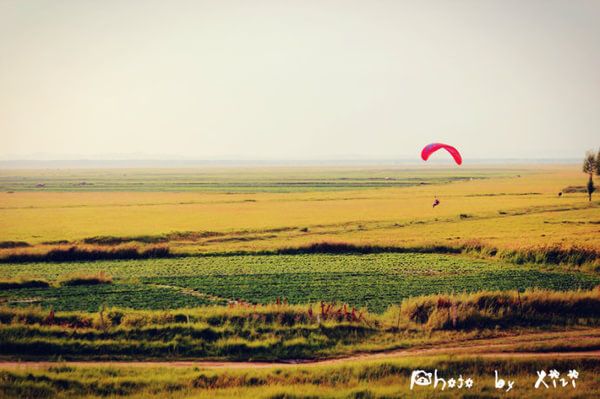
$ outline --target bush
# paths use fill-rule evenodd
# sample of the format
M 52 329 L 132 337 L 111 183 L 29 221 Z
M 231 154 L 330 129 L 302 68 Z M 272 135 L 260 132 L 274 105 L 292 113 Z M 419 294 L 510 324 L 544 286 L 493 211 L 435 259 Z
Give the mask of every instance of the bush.
M 112 284 L 112 277 L 102 272 L 94 274 L 76 275 L 67 276 L 59 280 L 59 285 L 64 286 L 94 285 L 103 284 Z
M 54 248 L 44 253 L 13 253 L 0 258 L 0 262 L 8 263 L 27 262 L 58 262 L 81 261 L 129 259 L 164 258 L 170 256 L 169 246 L 157 245 L 155 246 L 147 246 L 140 248 L 136 246 L 119 246 L 115 247 L 97 246 L 74 246 Z
M 109 245 L 116 245 L 133 242 L 137 242 L 149 244 L 158 243 L 163 243 L 168 241 L 168 237 L 160 235 L 156 236 L 145 235 L 143 236 L 132 236 L 128 237 L 108 236 L 97 236 L 86 238 L 81 241 L 86 244 Z
M 357 244 L 345 242 L 334 242 L 325 241 L 321 242 L 317 242 L 302 246 L 283 248 L 269 253 L 290 255 L 297 254 L 313 254 L 317 253 L 334 254 L 340 254 L 357 253 L 361 254 L 382 253 L 405 253 L 409 252 L 422 253 L 461 253 L 461 248 L 457 246 L 439 245 L 425 245 L 416 247 L 384 246 L 364 244 Z
M 39 279 L 21 279 L 17 280 L 13 279 L 6 280 L 0 280 L 0 289 L 8 289 L 31 288 L 46 288 L 50 285 L 47 281 Z
M 0 241 L 0 249 L 17 248 L 28 247 L 32 246 L 28 243 L 23 241 Z
M 564 193 L 587 193 L 587 188 L 584 186 L 567 186 L 569 187 L 565 187 L 562 191 Z

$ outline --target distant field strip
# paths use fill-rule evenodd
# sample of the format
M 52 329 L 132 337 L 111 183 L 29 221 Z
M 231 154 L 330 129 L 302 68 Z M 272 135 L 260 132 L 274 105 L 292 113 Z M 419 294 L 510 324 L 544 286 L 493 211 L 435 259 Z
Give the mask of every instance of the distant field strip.
M 401 187 L 515 175 L 515 171 L 508 168 L 493 170 L 436 168 L 438 169 L 386 167 L 339 167 L 325 166 L 321 167 L 250 167 L 166 169 L 124 169 L 26 170 L 0 170 L 0 191 L 60 191 L 83 192 L 106 191 L 147 191 L 250 192 L 285 192 L 364 189 L 386 187 Z

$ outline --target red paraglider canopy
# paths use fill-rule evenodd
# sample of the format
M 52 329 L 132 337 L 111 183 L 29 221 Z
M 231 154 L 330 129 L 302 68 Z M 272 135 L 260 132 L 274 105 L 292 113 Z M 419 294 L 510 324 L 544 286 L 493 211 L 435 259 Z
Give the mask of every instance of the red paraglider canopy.
M 427 161 L 431 154 L 437 151 L 442 148 L 448 151 L 452 156 L 457 164 L 460 165 L 462 164 L 462 159 L 461 155 L 455 147 L 446 144 L 440 143 L 431 143 L 424 147 L 421 153 L 421 158 L 425 161 Z

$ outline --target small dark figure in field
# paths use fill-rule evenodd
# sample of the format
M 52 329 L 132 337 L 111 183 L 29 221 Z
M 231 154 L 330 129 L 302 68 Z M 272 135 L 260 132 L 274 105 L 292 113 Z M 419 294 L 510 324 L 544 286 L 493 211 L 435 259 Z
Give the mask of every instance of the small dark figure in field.
M 435 199 L 432 206 L 434 208 L 440 204 L 440 203 L 439 199 L 435 198 Z
M 558 193 L 558 196 L 561 197 L 563 193 L 562 192 L 562 191 Z

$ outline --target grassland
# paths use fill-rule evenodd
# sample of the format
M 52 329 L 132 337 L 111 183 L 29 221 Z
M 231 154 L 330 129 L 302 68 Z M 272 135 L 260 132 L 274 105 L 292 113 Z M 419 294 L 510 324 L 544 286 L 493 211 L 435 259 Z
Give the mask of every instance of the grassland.
M 516 337 L 522 340 L 504 342 L 505 350 L 545 352 L 558 349 L 579 351 L 600 349 L 600 296 L 596 290 L 559 292 L 538 290 L 519 293 L 514 291 L 482 292 L 471 294 L 426 296 L 407 299 L 399 306 L 391 306 L 385 314 L 375 314 L 338 304 L 289 305 L 285 304 L 255 305 L 240 303 L 236 305 L 200 307 L 167 311 L 148 311 L 112 308 L 91 312 L 57 312 L 33 308 L 0 307 L 0 352 L 5 357 L 25 359 L 163 359 L 208 359 L 253 360 L 313 359 L 365 351 L 371 352 L 399 348 L 417 348 L 435 345 L 460 345 L 459 350 L 475 346 L 471 341 L 476 338 L 513 337 L 516 331 L 544 333 L 532 338 L 537 347 L 527 340 L 527 334 Z M 543 335 L 555 330 L 554 334 L 544 340 Z M 494 342 L 498 349 L 501 342 Z M 567 335 L 571 341 L 563 341 Z
M 168 242 L 173 251 L 189 253 L 268 249 L 302 245 L 315 241 L 336 240 L 363 244 L 409 246 L 425 245 L 433 242 L 454 243 L 476 238 L 487 244 L 508 247 L 520 245 L 546 245 L 555 244 L 597 247 L 598 219 L 598 202 L 589 204 L 582 193 L 567 193 L 559 198 L 556 194 L 566 186 L 581 185 L 584 180 L 576 167 L 542 167 L 514 169 L 509 176 L 505 169 L 473 169 L 473 174 L 483 178 L 444 184 L 424 184 L 397 188 L 391 187 L 338 191 L 310 191 L 234 193 L 222 188 L 217 192 L 138 192 L 134 191 L 122 192 L 56 192 L 44 188 L 34 192 L 0 192 L 0 236 L 3 241 L 22 241 L 34 245 L 61 241 L 78 242 L 98 236 L 136 239 L 148 237 Z M 428 183 L 428 175 L 449 178 L 461 172 L 436 169 L 410 172 L 418 182 Z M 394 170 L 371 170 L 370 175 L 392 174 Z M 433 210 L 431 204 L 436 194 L 443 203 Z M 285 183 L 285 177 L 274 172 L 272 179 Z M 303 176 L 307 171 L 300 169 L 293 172 Z
M 596 377 L 600 371 L 600 361 L 596 359 L 542 359 L 526 358 L 513 360 L 503 359 L 491 360 L 465 356 L 457 358 L 440 356 L 378 361 L 358 361 L 345 365 L 312 367 L 301 366 L 293 369 L 278 366 L 258 369 L 217 370 L 198 367 L 172 368 L 153 366 L 140 368 L 124 367 L 76 367 L 59 364 L 41 369 L 0 370 L 0 394 L 8 398 L 34 397 L 39 398 L 55 397 L 60 398 L 80 397 L 181 398 L 358 398 L 449 397 L 524 398 L 558 397 L 569 398 L 590 398 L 595 396 L 600 389 L 600 383 Z M 437 370 L 443 378 L 462 376 L 475 380 L 472 389 L 435 391 L 430 387 L 420 387 L 410 391 L 410 375 L 414 369 Z M 570 385 L 564 388 L 535 389 L 536 371 L 558 369 L 562 375 L 573 369 L 579 372 L 576 389 Z M 511 392 L 506 393 L 494 388 L 494 370 L 502 370 L 515 381 L 515 386 Z

